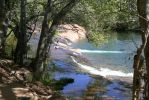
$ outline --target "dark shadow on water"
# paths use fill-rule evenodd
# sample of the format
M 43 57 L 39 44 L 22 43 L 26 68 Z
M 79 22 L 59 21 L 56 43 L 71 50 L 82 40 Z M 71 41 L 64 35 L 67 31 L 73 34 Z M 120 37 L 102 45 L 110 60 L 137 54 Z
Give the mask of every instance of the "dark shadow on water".
M 55 87 L 53 88 L 56 90 L 63 90 L 65 86 L 69 84 L 73 84 L 74 80 L 75 79 L 70 78 L 66 78 L 65 77 L 61 78 L 50 85 Z

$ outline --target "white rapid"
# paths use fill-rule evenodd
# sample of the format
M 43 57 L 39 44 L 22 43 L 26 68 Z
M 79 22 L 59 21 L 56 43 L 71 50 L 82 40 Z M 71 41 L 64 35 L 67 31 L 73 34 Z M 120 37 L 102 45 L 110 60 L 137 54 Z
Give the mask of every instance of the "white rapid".
M 90 74 L 104 76 L 102 77 L 113 76 L 126 77 L 133 77 L 133 73 L 125 73 L 120 71 L 116 71 L 106 68 L 100 68 L 99 70 L 93 67 L 82 64 L 77 62 L 74 57 L 71 56 L 72 59 L 74 63 L 75 63 L 81 68 L 89 72 Z
M 80 52 L 85 53 L 110 53 L 114 54 L 119 53 L 127 53 L 129 52 L 123 51 L 110 51 L 98 50 L 90 50 L 80 49 Z

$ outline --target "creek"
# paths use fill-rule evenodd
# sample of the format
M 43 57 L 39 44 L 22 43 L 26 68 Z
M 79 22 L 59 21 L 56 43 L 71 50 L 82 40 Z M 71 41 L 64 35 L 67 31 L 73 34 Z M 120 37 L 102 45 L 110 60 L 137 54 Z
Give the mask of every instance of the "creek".
M 122 100 L 131 100 L 131 91 L 132 79 L 133 67 L 132 69 L 133 63 L 133 57 L 135 53 L 136 49 L 139 45 L 141 40 L 139 34 L 135 33 L 110 33 L 109 36 L 108 41 L 102 44 L 98 47 L 84 39 L 72 44 L 71 47 L 80 49 L 80 51 L 85 58 L 89 60 L 92 65 L 93 66 L 89 66 L 76 61 L 75 59 L 74 62 L 76 63 L 80 66 L 82 66 L 83 70 L 91 71 L 90 74 L 86 73 L 78 72 L 74 71 L 76 70 L 76 66 L 73 64 L 64 61 L 56 60 L 53 61 L 56 66 L 65 70 L 66 71 L 57 71 L 54 73 L 54 77 L 57 81 L 61 78 L 73 78 L 74 82 L 65 86 L 61 92 L 64 95 L 72 99 L 77 100 L 87 99 L 92 100 Z M 101 77 L 97 78 L 99 76 L 104 76 L 102 77 L 109 76 L 113 76 L 114 78 L 110 80 L 110 82 L 102 78 Z M 120 80 L 121 77 L 125 77 L 121 79 L 127 80 L 125 81 L 124 82 Z M 95 76 L 95 77 L 91 75 L 92 74 L 96 75 Z M 127 81 L 128 81 L 129 84 L 127 84 Z
M 64 96 L 66 96 L 72 100 L 131 100 L 132 94 L 131 96 L 132 90 L 131 92 L 132 81 L 133 67 L 132 69 L 133 63 L 133 57 L 137 48 L 140 45 L 141 41 L 140 35 L 137 33 L 119 33 L 113 32 L 109 34 L 109 39 L 108 37 L 107 42 L 101 43 L 101 45 L 97 47 L 93 43 L 89 43 L 87 39 L 83 39 L 77 42 L 70 45 L 73 48 L 75 48 L 80 51 L 83 57 L 87 59 L 87 60 L 91 64 L 87 64 L 83 63 L 76 58 L 68 59 L 70 61 L 58 59 L 54 59 L 53 61 L 54 65 L 58 68 L 51 72 L 54 79 L 59 80 L 62 78 L 70 78 L 74 79 L 74 82 L 67 85 L 63 87 L 63 91 L 62 89 L 61 92 Z M 33 52 L 36 51 L 37 46 L 39 38 L 39 35 L 38 35 L 31 39 L 30 43 L 34 44 L 33 45 L 32 48 L 31 55 L 33 55 Z M 71 59 L 72 62 L 70 62 Z M 57 55 L 60 56 L 62 55 Z

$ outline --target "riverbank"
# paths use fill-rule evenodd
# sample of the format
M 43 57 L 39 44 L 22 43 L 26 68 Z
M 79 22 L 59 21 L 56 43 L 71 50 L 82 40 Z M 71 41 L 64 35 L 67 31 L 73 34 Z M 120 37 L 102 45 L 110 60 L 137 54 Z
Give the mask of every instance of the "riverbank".
M 32 72 L 26 68 L 15 64 L 12 60 L 4 59 L 0 59 L 0 100 L 66 100 L 66 98 L 65 97 L 60 95 L 59 93 L 54 90 L 50 84 L 46 86 L 41 82 L 38 81 L 34 82 L 32 80 Z

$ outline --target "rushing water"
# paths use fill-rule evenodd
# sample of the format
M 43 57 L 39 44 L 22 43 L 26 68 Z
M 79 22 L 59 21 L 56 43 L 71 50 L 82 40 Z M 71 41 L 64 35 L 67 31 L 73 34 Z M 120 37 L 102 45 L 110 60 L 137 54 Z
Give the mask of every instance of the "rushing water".
M 97 69 L 102 68 L 107 68 L 112 70 L 116 70 L 128 73 L 128 72 L 132 72 L 133 56 L 134 55 L 137 48 L 140 43 L 140 35 L 135 33 L 111 33 L 110 35 L 109 33 L 109 38 L 107 42 L 102 44 L 101 46 L 97 47 L 90 43 L 85 39 L 80 41 L 79 42 L 72 45 L 75 48 L 80 48 L 84 56 L 92 62 L 94 66 L 91 67 L 96 67 Z

